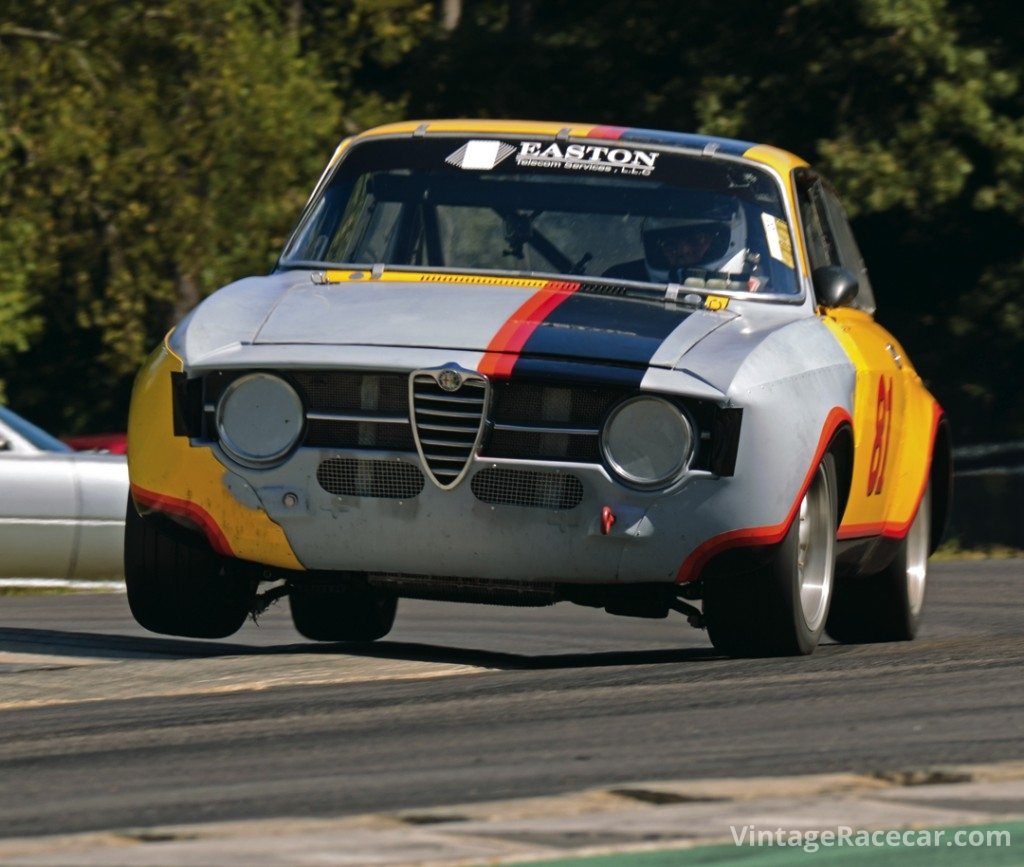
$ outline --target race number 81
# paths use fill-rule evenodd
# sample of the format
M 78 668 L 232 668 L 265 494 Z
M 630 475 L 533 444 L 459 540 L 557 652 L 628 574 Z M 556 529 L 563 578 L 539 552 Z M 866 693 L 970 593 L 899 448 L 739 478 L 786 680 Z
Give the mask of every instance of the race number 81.
M 884 484 L 884 474 L 891 434 L 893 388 L 891 379 L 881 376 L 879 382 L 876 405 L 875 435 L 871 455 L 867 489 L 868 496 L 881 494 Z

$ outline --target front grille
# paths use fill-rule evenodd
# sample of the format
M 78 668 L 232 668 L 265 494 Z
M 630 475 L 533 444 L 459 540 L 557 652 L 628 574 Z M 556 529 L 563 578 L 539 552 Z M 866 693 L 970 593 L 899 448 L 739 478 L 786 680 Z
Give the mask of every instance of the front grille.
M 407 462 L 396 460 L 361 460 L 353 458 L 330 458 L 323 461 L 317 469 L 317 480 L 323 489 L 332 495 L 392 499 L 410 499 L 417 496 L 423 489 L 425 482 L 423 475 L 417 467 Z
M 311 447 L 338 448 L 359 448 L 404 451 L 415 450 L 411 429 L 408 423 L 408 398 L 407 377 L 400 374 L 364 372 L 327 371 L 323 372 L 297 372 L 291 376 L 304 398 L 308 418 L 305 445 Z M 395 421 L 360 421 L 359 416 L 393 418 Z
M 499 424 L 545 426 L 561 425 L 576 428 L 599 428 L 611 408 L 634 392 L 621 388 L 566 385 L 508 381 L 496 383 L 493 388 L 492 409 L 492 420 Z
M 569 510 L 579 505 L 583 497 L 583 487 L 579 478 L 569 473 L 553 473 L 505 468 L 487 468 L 476 474 L 471 480 L 471 488 L 476 498 L 488 504 L 543 508 L 553 510 Z
M 320 420 L 310 420 L 307 425 L 305 445 L 310 447 L 333 448 L 359 448 L 404 451 L 414 451 L 415 447 L 410 426 L 405 424 Z
M 482 377 L 470 376 L 456 394 L 443 391 L 430 374 L 418 373 L 416 383 L 422 409 L 419 418 L 424 468 L 443 487 L 450 487 L 466 467 L 479 431 L 480 413 L 488 407 L 488 427 L 480 445 L 481 456 L 527 460 L 601 463 L 600 431 L 612 407 L 638 392 L 616 385 L 541 381 L 497 380 L 489 387 Z M 368 449 L 401 452 L 415 452 L 417 445 L 410 417 L 408 374 L 387 372 L 322 370 L 281 372 L 299 391 L 308 412 L 303 446 L 332 449 Z M 737 408 L 720 408 L 710 401 L 669 397 L 688 411 L 700 436 L 691 467 L 728 476 L 734 473 L 741 413 Z M 209 441 L 218 439 L 214 419 L 216 404 L 228 383 L 252 370 L 209 371 L 200 379 L 174 381 L 175 433 Z
M 487 380 L 478 376 L 466 377 L 456 391 L 443 390 L 431 373 L 415 373 L 412 382 L 412 415 L 418 444 L 424 465 L 442 488 L 452 487 L 461 476 L 471 457 L 479 436 L 487 403 Z
M 308 412 L 363 413 L 382 415 L 407 415 L 407 377 L 401 374 L 336 371 L 296 372 L 291 374 L 291 378 L 303 397 Z
M 593 463 L 600 462 L 599 432 L 609 411 L 633 392 L 619 387 L 508 381 L 494 384 L 490 433 L 481 450 L 483 456 L 532 460 L 556 460 Z
M 514 430 L 493 430 L 483 452 L 487 456 L 532 460 L 558 460 L 571 462 L 596 463 L 601 461 L 597 435 L 587 435 Z

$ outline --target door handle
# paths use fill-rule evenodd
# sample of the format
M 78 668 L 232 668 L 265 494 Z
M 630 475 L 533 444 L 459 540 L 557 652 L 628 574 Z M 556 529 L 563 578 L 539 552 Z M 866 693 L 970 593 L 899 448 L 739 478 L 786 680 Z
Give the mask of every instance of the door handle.
M 901 369 L 903 365 L 902 362 L 903 361 L 902 356 L 897 350 L 895 346 L 891 343 L 887 343 L 886 348 L 890 354 L 896 366 Z

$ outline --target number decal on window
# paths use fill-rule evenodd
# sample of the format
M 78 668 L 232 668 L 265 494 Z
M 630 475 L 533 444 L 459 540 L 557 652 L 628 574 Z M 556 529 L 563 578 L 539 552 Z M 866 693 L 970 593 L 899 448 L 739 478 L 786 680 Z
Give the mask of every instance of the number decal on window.
M 885 469 L 891 435 L 893 388 L 892 379 L 882 376 L 879 380 L 876 408 L 875 434 L 868 477 L 867 496 L 880 495 L 884 487 Z

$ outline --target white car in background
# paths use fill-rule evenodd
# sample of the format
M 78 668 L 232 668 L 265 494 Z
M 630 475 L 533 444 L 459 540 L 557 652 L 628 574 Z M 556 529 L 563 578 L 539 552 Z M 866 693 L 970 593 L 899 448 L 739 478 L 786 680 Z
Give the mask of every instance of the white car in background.
M 71 448 L 7 408 L 0 405 L 0 578 L 103 579 L 123 576 L 124 505 L 128 495 L 127 463 L 124 455 L 73 452 Z

